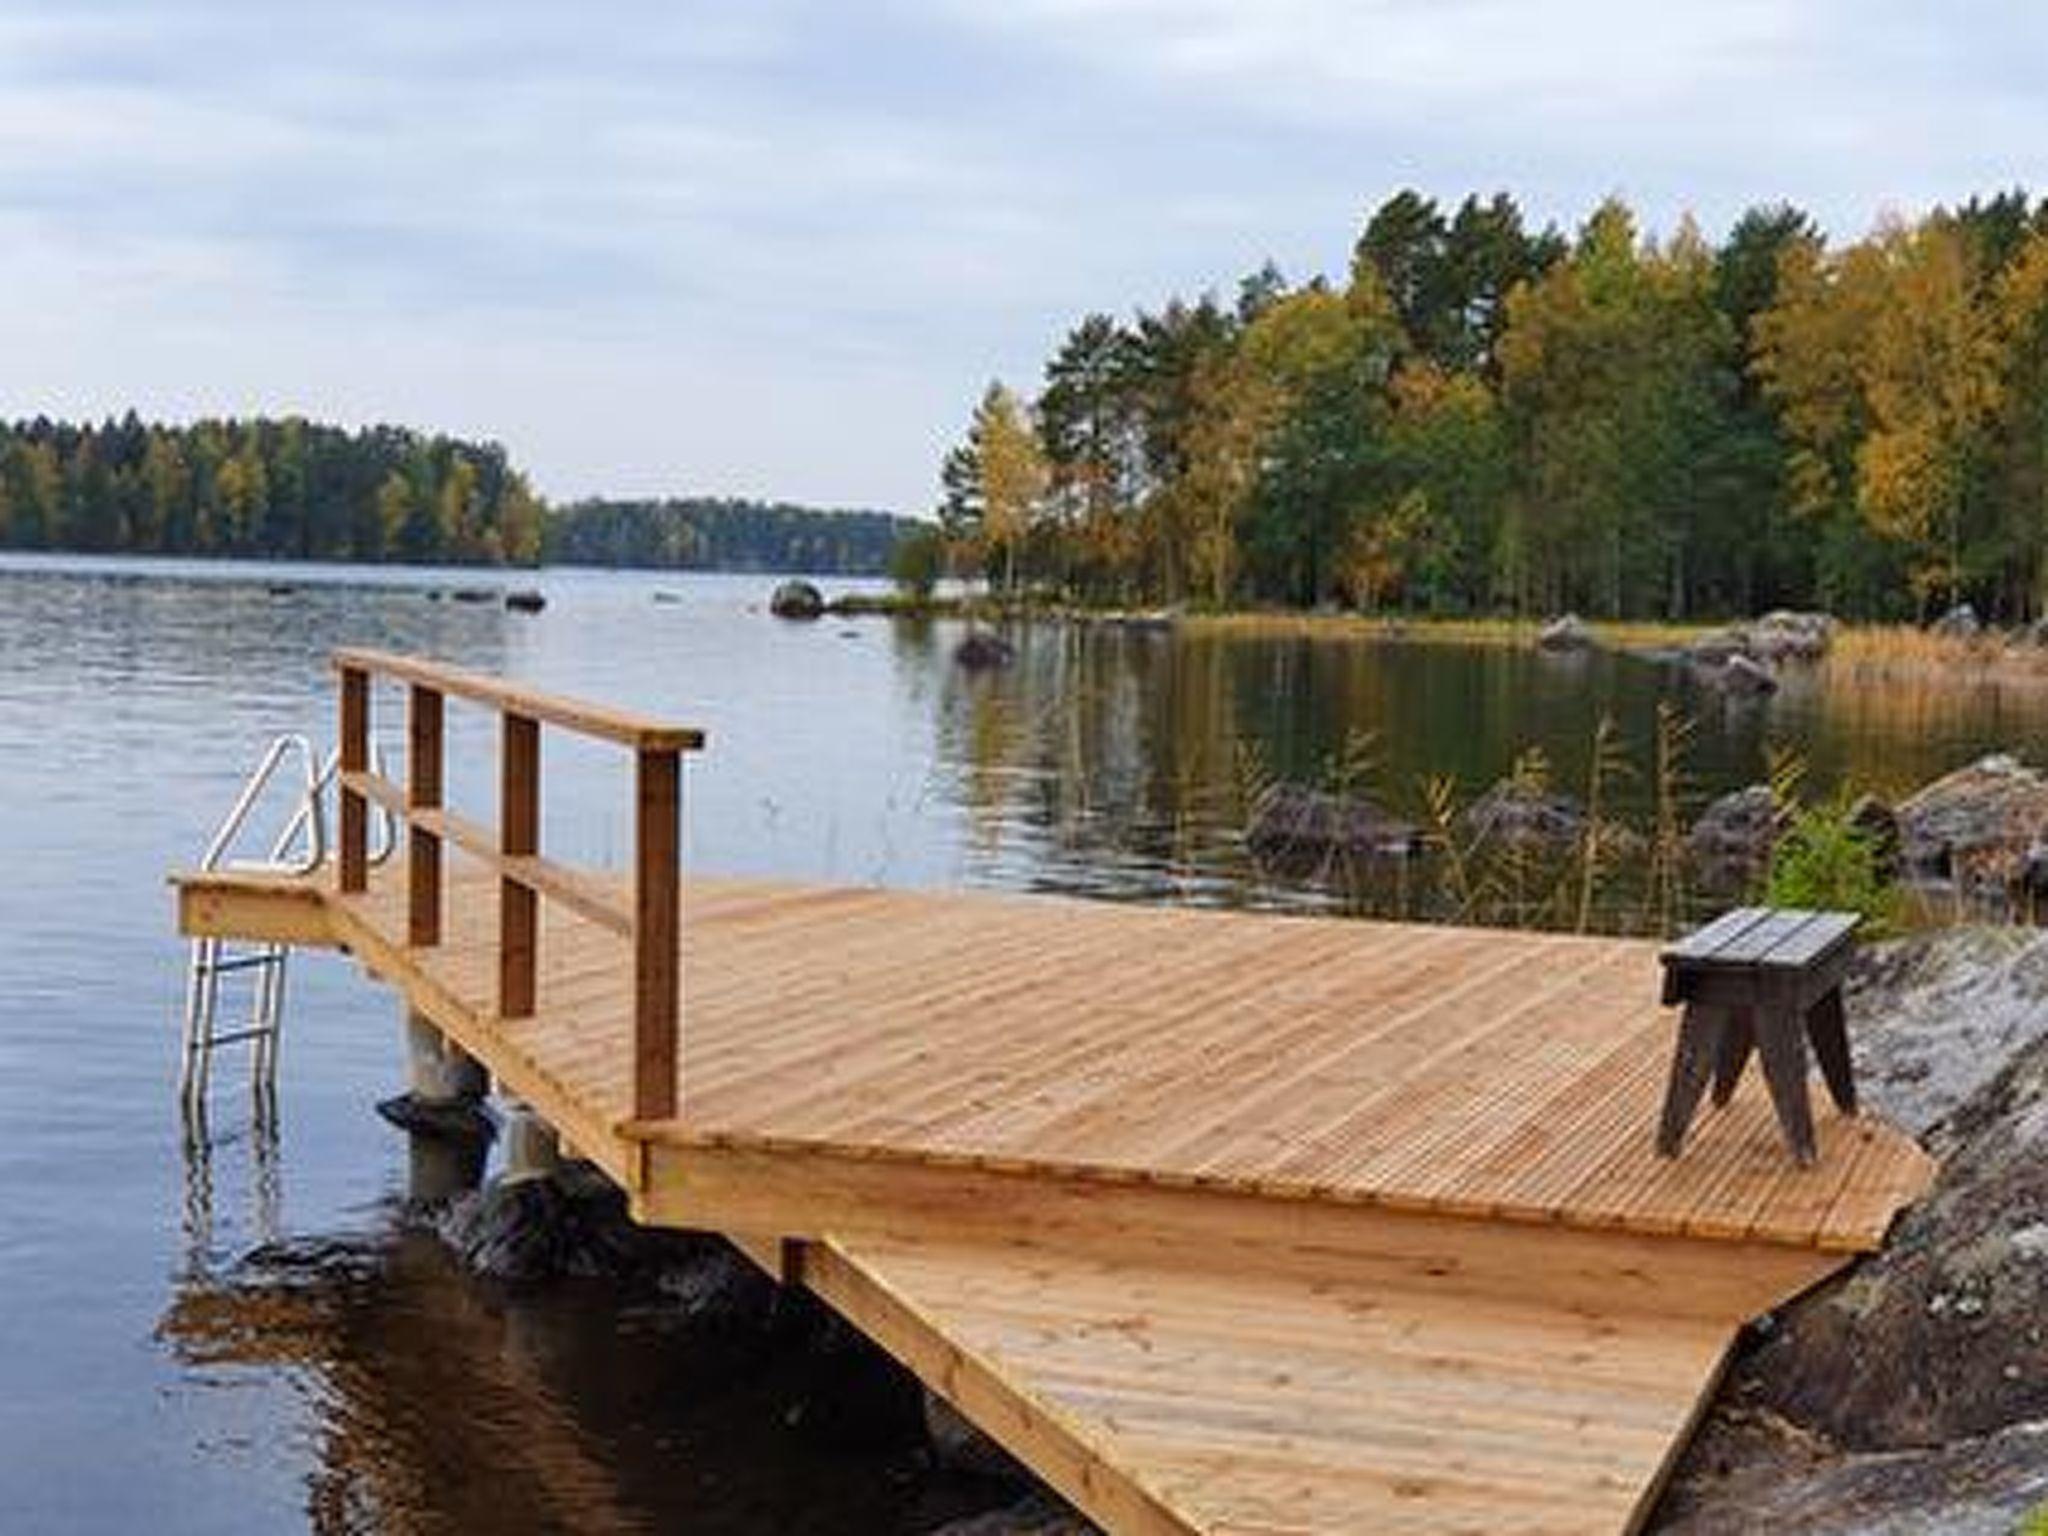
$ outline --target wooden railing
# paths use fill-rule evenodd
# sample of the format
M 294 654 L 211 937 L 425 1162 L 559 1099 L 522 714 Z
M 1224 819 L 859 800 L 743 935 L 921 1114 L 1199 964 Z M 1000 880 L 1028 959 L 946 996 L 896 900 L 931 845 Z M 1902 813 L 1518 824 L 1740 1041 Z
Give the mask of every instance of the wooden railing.
M 535 1011 L 539 957 L 538 902 L 545 897 L 629 940 L 633 954 L 633 1116 L 655 1120 L 675 1114 L 679 1097 L 681 753 L 702 749 L 702 732 L 536 691 L 452 667 L 375 650 L 343 649 L 333 657 L 340 676 L 340 890 L 356 894 L 368 889 L 368 810 L 373 801 L 407 826 L 408 944 L 417 947 L 437 946 L 442 936 L 444 846 L 450 844 L 495 869 L 500 881 L 498 1012 L 505 1018 L 528 1017 Z M 606 881 L 540 855 L 540 728 L 544 724 L 624 745 L 636 755 L 635 847 L 630 907 Z M 497 831 L 455 815 L 444 804 L 444 703 L 449 696 L 488 706 L 501 716 L 500 811 Z M 408 688 L 407 784 L 401 787 L 370 769 L 371 684 L 381 676 Z

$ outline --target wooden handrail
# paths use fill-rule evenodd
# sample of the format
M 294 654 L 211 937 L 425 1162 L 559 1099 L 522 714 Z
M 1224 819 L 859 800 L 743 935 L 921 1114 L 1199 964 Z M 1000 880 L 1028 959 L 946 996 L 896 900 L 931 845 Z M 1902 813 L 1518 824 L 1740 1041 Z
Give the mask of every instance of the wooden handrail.
M 680 830 L 681 752 L 702 749 L 702 732 L 530 689 L 442 664 L 374 650 L 337 650 L 341 702 L 339 886 L 344 894 L 366 891 L 368 807 L 375 803 L 408 825 L 407 928 L 409 946 L 432 947 L 441 939 L 443 846 L 448 842 L 492 867 L 499 879 L 498 1011 L 505 1019 L 531 1015 L 538 992 L 539 899 L 553 900 L 631 941 L 634 979 L 632 1116 L 638 1121 L 671 1118 L 680 1103 Z M 627 745 L 636 757 L 635 855 L 630 902 L 605 880 L 540 855 L 540 727 L 545 724 Z M 488 706 L 501 715 L 500 823 L 496 833 L 445 808 L 445 699 L 451 696 Z M 371 680 L 379 675 L 407 685 L 409 752 L 404 788 L 369 769 Z
M 334 666 L 343 673 L 360 672 L 416 684 L 449 696 L 457 697 L 639 750 L 694 751 L 704 748 L 704 732 L 656 720 L 650 717 L 548 693 L 472 671 L 404 655 L 365 648 L 341 648 L 333 653 Z

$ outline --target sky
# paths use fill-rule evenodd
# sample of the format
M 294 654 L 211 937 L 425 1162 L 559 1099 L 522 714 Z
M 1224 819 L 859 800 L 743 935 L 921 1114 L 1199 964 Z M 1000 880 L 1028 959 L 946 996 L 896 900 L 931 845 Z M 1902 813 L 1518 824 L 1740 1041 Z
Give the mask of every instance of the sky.
M 1536 220 L 1572 228 L 1605 195 L 1623 195 L 1654 230 L 1690 211 L 1715 235 L 1749 204 L 1790 199 L 1846 239 L 1876 219 L 2022 183 L 2048 192 L 2048 9 L 2023 0 L 1542 0 L 925 0 L 921 3 L 562 3 L 0 0 L 0 415 L 100 416 L 133 408 L 150 418 L 289 412 L 351 424 L 381 421 L 502 441 L 548 497 L 731 494 L 923 512 L 934 503 L 937 463 L 990 378 L 1027 389 L 1072 323 L 1234 283 L 1270 257 L 1292 278 L 1342 271 L 1366 213 L 1407 185 L 1445 201 L 1507 188 Z

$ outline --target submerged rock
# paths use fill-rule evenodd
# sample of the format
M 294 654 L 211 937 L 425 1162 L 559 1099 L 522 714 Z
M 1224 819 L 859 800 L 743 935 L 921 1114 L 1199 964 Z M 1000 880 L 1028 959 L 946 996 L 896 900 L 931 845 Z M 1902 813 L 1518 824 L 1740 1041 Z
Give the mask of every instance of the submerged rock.
M 1325 860 L 1336 855 L 1363 858 L 1406 858 L 1422 851 L 1421 831 L 1362 796 L 1345 796 L 1295 783 L 1276 783 L 1264 791 L 1254 806 L 1246 833 L 1247 845 L 1261 858 L 1279 861 Z
M 1575 614 L 1567 613 L 1544 624 L 1539 632 L 1536 643 L 1539 649 L 1555 653 L 1577 653 L 1592 649 L 1597 645 L 1597 639 L 1590 627 Z
M 793 620 L 816 620 L 824 615 L 826 604 L 822 592 L 810 582 L 799 580 L 789 580 L 778 585 L 771 594 L 769 601 L 770 612 L 776 617 Z
M 975 630 L 960 641 L 954 652 L 954 663 L 970 671 L 988 670 L 1006 667 L 1014 661 L 1016 653 L 1013 645 L 1001 636 L 985 630 Z

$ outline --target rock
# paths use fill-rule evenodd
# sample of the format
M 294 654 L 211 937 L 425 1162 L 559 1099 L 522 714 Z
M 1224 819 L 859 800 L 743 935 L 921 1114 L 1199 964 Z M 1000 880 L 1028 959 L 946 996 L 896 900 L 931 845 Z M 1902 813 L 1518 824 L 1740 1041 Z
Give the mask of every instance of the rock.
M 1851 826 L 1866 840 L 1875 858 L 1875 871 L 1880 879 L 1887 882 L 1896 881 L 1901 871 L 1901 829 L 1897 812 L 1879 797 L 1865 792 L 1851 806 L 1848 818 Z
M 1780 684 L 1770 667 L 1745 654 L 1730 656 L 1722 665 L 1708 672 L 1709 680 L 1733 698 L 1763 698 L 1775 693 Z
M 448 594 L 451 600 L 462 603 L 475 604 L 491 603 L 497 599 L 498 595 L 497 589 L 485 587 L 463 587 L 454 589 Z
M 1707 806 L 1686 836 L 1687 856 L 1704 884 L 1716 892 L 1731 892 L 1753 887 L 1766 873 L 1779 830 L 1778 805 L 1768 785 L 1756 784 L 1723 795 Z
M 771 594 L 769 602 L 770 612 L 776 617 L 792 620 L 816 620 L 824 614 L 826 607 L 824 596 L 814 584 L 800 580 L 789 580 L 778 585 Z
M 1836 626 L 1833 617 L 1824 613 L 1780 609 L 1768 613 L 1749 627 L 1746 633 L 1748 653 L 1756 659 L 1772 662 L 1820 660 L 1827 653 Z
M 1705 1429 L 1688 1451 L 1651 1529 L 1695 1533 L 1790 1529 L 1836 1532 L 2002 1531 L 2048 1495 L 2048 1103 L 2048 936 L 2030 929 L 1956 929 L 1870 947 L 1857 956 L 1846 997 L 1860 1086 L 1869 1105 L 1923 1138 L 1942 1163 L 1933 1191 L 1902 1217 L 1883 1250 L 1780 1310 L 1740 1354 Z
M 1098 1536 L 1098 1528 L 1062 1503 L 1052 1494 L 1043 1490 L 1033 1492 L 1011 1506 L 948 1522 L 930 1532 L 928 1536 Z
M 1899 1450 L 1949 1442 L 2048 1417 L 2048 1263 L 2027 1234 L 2048 1232 L 2048 1047 L 2036 1040 L 1930 1138 L 1947 1153 L 1933 1193 L 1902 1217 L 1883 1250 L 1780 1313 L 1770 1337 L 1744 1365 L 1745 1382 L 1754 1401 L 1852 1451 Z
M 1731 627 L 1699 636 L 1687 644 L 1683 652 L 1685 658 L 1705 668 L 1718 668 L 1737 656 L 1751 655 L 1751 636 L 1749 630 L 1739 627 Z
M 1586 825 L 1583 809 L 1571 797 L 1514 779 L 1504 779 L 1490 788 L 1457 817 L 1461 830 L 1476 840 L 1496 840 L 1513 844 L 1563 846 L 1580 838 Z
M 1590 627 L 1575 614 L 1567 613 L 1544 624 L 1539 632 L 1536 643 L 1540 650 L 1556 653 L 1577 653 L 1593 649 L 1598 643 Z
M 275 597 L 288 597 L 297 595 L 300 590 L 297 585 L 290 583 L 276 582 L 267 584 L 266 589 L 267 595 Z
M 1993 894 L 2023 887 L 2027 857 L 2036 844 L 2048 840 L 2048 779 L 2013 756 L 1996 753 L 1948 774 L 1908 796 L 1896 809 L 1901 867 L 1904 877 L 1920 881 L 1951 880 L 1967 895 Z
M 504 598 L 504 605 L 508 610 L 521 612 L 536 613 L 544 610 L 547 601 L 545 595 L 536 589 L 521 589 L 507 593 Z
M 1969 639 L 1977 637 L 1982 632 L 1982 624 L 1972 605 L 1966 602 L 1955 605 L 1929 626 L 1930 633 L 1950 638 Z
M 1344 796 L 1294 783 L 1276 783 L 1265 790 L 1253 807 L 1246 833 L 1247 846 L 1262 859 L 1285 863 L 1324 862 L 1334 857 L 1375 858 L 1405 858 L 1421 852 L 1423 841 L 1420 830 L 1362 796 Z
M 999 1445 L 941 1397 L 927 1389 L 923 1392 L 923 1410 L 930 1450 L 935 1463 L 946 1470 L 974 1476 L 1018 1482 L 1027 1485 L 1033 1481 L 1032 1474 Z
M 963 668 L 972 671 L 995 669 L 1009 666 L 1015 660 L 1015 648 L 1006 639 L 989 631 L 975 629 L 960 641 L 954 652 L 954 661 Z
M 771 1296 L 774 1286 L 725 1245 L 704 1237 L 639 1227 L 628 1218 L 623 1194 L 598 1171 L 572 1162 L 551 1175 L 508 1183 L 497 1181 L 453 1199 L 436 1217 L 434 1227 L 467 1267 L 479 1275 L 503 1281 L 532 1283 L 566 1278 L 618 1278 L 633 1275 L 657 1277 L 665 1291 L 684 1293 L 698 1311 L 712 1305 L 709 1293 L 759 1280 Z
M 654 592 L 651 596 L 651 601 L 657 604 L 667 605 L 678 604 L 683 600 L 681 594 L 670 590 L 662 589 Z
M 376 1108 L 380 1116 L 398 1129 L 453 1141 L 469 1141 L 487 1143 L 496 1137 L 497 1124 L 480 1104 L 465 1100 L 428 1100 L 409 1092 L 377 1102 Z

